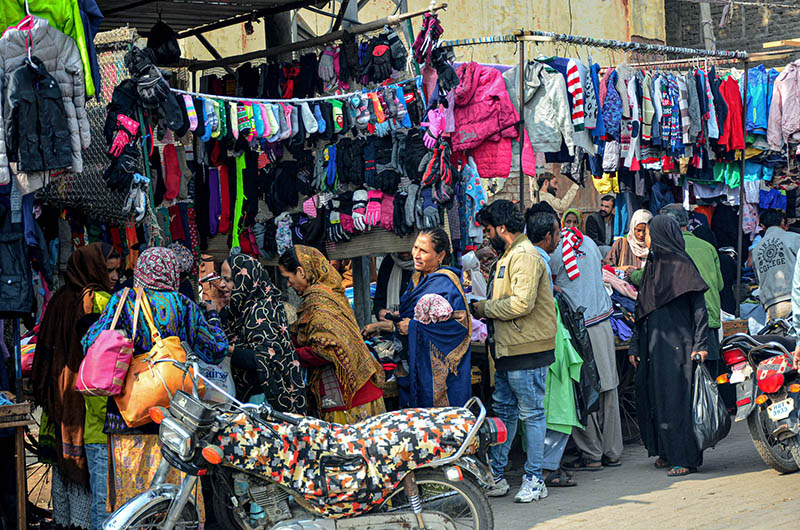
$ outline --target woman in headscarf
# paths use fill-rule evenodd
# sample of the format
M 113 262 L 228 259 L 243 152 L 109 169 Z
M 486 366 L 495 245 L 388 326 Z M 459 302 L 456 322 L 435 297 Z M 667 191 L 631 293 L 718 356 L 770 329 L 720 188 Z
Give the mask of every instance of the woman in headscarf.
M 298 312 L 298 320 L 292 327 L 301 363 L 309 369 L 309 388 L 315 399 L 315 415 L 325 421 L 344 424 L 355 423 L 385 411 L 381 388 L 384 382 L 383 369 L 370 353 L 360 334 L 353 311 L 344 293 L 341 276 L 318 249 L 297 245 L 284 252 L 279 259 L 280 272 L 302 299 Z
M 561 219 L 561 228 L 576 228 L 581 231 L 583 230 L 582 223 L 582 215 L 580 211 L 574 208 L 570 208 L 565 211 Z
M 175 255 L 178 264 L 180 275 L 180 280 L 178 292 L 191 300 L 196 302 L 197 298 L 195 290 L 190 279 L 190 275 L 194 267 L 194 257 L 191 251 L 186 246 L 179 242 L 174 242 L 168 247 Z
M 66 284 L 54 294 L 42 319 L 37 341 L 32 377 L 35 399 L 43 408 L 40 436 L 41 447 L 40 458 L 54 462 L 52 493 L 55 522 L 64 527 L 72 526 L 94 530 L 100 528 L 105 517 L 106 437 L 102 432 L 105 415 L 105 398 L 83 396 L 75 390 L 79 368 L 84 354 L 80 339 L 105 306 L 118 279 L 120 256 L 109 244 L 93 243 L 75 251 L 69 259 L 65 276 Z
M 642 438 L 650 456 L 657 456 L 656 468 L 669 468 L 668 476 L 682 476 L 694 472 L 702 463 L 702 453 L 696 445 L 692 425 L 692 395 L 693 357 L 699 354 L 704 361 L 707 355 L 707 336 L 708 322 L 704 294 L 708 287 L 685 250 L 685 243 L 678 224 L 671 216 L 659 215 L 652 220 L 649 227 L 651 242 L 650 254 L 642 277 L 635 313 L 636 322 L 630 348 L 630 360 L 637 367 L 636 378 L 637 414 Z
M 402 347 L 403 371 L 407 374 L 398 376 L 399 404 L 401 408 L 418 407 L 462 406 L 471 396 L 471 345 L 472 325 L 465 293 L 462 289 L 459 270 L 442 265 L 448 261 L 450 251 L 449 238 L 444 230 L 439 228 L 422 231 L 417 237 L 412 252 L 415 270 L 407 290 L 401 298 L 398 315 L 402 320 L 395 325 L 391 322 L 379 322 L 368 325 L 362 332 L 368 336 L 384 331 L 395 331 L 395 335 Z M 448 318 L 440 321 L 431 321 L 414 316 L 418 303 L 425 296 L 438 295 L 446 301 L 451 309 Z
M 626 237 L 616 240 L 604 260 L 604 264 L 617 268 L 641 269 L 644 265 L 647 259 L 649 251 L 647 243 L 647 234 L 648 224 L 654 216 L 648 210 L 640 209 L 633 213 L 630 224 L 630 229 Z
M 151 306 L 154 322 L 162 337 L 176 336 L 187 343 L 207 364 L 219 364 L 227 354 L 228 344 L 216 311 L 212 309 L 203 311 L 193 302 L 178 293 L 179 269 L 174 253 L 164 247 L 152 247 L 141 253 L 134 271 L 134 288 L 143 290 Z M 158 425 L 149 423 L 137 428 L 129 428 L 120 413 L 114 398 L 108 398 L 104 432 L 109 434 L 109 470 L 114 474 L 109 478 L 108 509 L 114 510 L 142 491 L 140 487 L 151 483 L 160 454 L 158 443 Z M 124 290 L 112 296 L 99 320 L 91 326 L 81 342 L 85 351 L 98 337 L 103 330 L 109 329 L 118 305 L 124 303 L 116 328 L 130 337 L 133 333 L 136 295 L 132 290 L 121 303 Z M 153 346 L 149 327 L 144 318 L 144 312 L 140 311 L 134 339 L 134 356 L 147 353 Z M 180 474 L 173 468 L 168 477 L 169 482 L 179 484 Z
M 286 313 L 281 298 L 281 293 L 272 283 L 267 272 L 256 259 L 244 254 L 228 257 L 221 267 L 222 282 L 231 285 L 230 299 L 222 314 L 229 343 L 237 386 L 237 392 L 245 401 L 254 394 L 263 393 L 268 403 L 277 411 L 306 414 L 305 384 L 295 350 L 290 337 Z

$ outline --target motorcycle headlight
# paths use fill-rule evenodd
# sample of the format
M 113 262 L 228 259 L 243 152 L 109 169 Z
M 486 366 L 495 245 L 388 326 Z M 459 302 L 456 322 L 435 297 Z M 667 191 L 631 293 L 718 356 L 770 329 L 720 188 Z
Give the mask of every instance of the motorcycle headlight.
M 159 432 L 159 440 L 168 448 L 183 460 L 189 460 L 193 454 L 193 435 L 187 428 L 173 418 L 165 417 L 160 425 Z

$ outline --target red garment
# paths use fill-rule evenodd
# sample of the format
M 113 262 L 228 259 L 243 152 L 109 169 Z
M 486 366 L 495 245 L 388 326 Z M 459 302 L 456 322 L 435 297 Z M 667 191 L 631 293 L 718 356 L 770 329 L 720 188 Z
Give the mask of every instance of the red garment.
M 739 85 L 732 77 L 730 77 L 721 83 L 719 91 L 728 107 L 728 113 L 723 125 L 723 130 L 718 142 L 719 145 L 724 147 L 729 151 L 745 148 L 745 138 L 742 125 L 742 115 L 743 109 Z
M 166 189 L 164 196 L 164 200 L 171 201 L 177 197 L 180 188 L 181 177 L 182 173 L 178 161 L 176 147 L 174 144 L 168 144 L 164 146 L 162 155 L 163 161 L 163 176 Z
M 228 168 L 225 164 L 218 167 L 219 172 L 221 203 L 221 213 L 219 222 L 218 233 L 227 233 L 231 225 L 230 214 L 231 210 L 229 184 Z
M 172 241 L 185 241 L 185 227 L 184 227 L 179 207 L 176 204 L 168 208 L 170 221 L 169 228 Z
M 354 395 L 350 407 L 343 406 L 338 408 L 326 409 L 326 411 L 346 410 L 350 408 L 362 405 L 376 400 L 383 396 L 382 390 L 376 387 L 371 381 L 367 381 Z M 293 342 L 295 344 L 297 355 L 302 367 L 306 368 L 323 367 L 331 362 L 314 355 L 312 346 L 298 347 L 293 336 Z M 320 396 L 325 396 L 325 391 L 321 381 L 319 385 Z
M 192 252 L 194 257 L 194 266 L 191 274 L 198 274 L 199 269 L 198 264 L 200 262 L 198 249 L 200 245 L 199 233 L 197 228 L 196 215 L 194 208 L 189 208 L 188 211 L 189 231 L 192 248 Z
M 715 209 L 715 205 L 701 205 L 695 207 L 694 212 L 702 214 L 705 216 L 710 226 L 711 226 L 711 221 Z
M 513 125 L 519 121 L 519 114 L 511 101 L 501 73 L 495 68 L 471 62 L 459 66 L 457 73 L 461 82 L 455 90 L 455 106 L 454 110 L 455 130 L 451 137 L 453 151 L 475 149 L 487 140 L 493 141 L 498 148 L 501 138 L 518 138 L 518 129 Z

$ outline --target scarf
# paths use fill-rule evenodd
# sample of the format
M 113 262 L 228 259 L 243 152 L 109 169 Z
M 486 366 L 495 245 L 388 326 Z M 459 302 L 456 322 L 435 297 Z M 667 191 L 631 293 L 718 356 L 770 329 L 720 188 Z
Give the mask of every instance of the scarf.
M 142 252 L 138 259 L 134 273 L 134 287 L 142 287 L 160 291 L 177 291 L 179 283 L 179 267 L 175 254 L 169 249 L 162 247 L 151 247 Z
M 413 258 L 408 260 L 402 260 L 397 253 L 392 253 L 391 258 L 394 264 L 390 274 L 387 289 L 387 309 L 394 311 L 399 307 L 400 300 L 403 271 L 410 271 L 414 269 L 414 263 Z
M 192 252 L 183 244 L 179 242 L 175 242 L 166 247 L 175 254 L 176 259 L 180 273 L 187 274 L 191 272 L 194 267 L 194 258 Z
M 295 245 L 298 260 L 305 271 L 309 285 L 302 295 L 303 299 L 298 309 L 298 320 L 295 325 L 297 333 L 297 340 L 300 346 L 311 346 L 315 355 L 332 363 L 345 403 L 349 407 L 354 395 L 370 380 L 378 387 L 382 387 L 384 383 L 383 369 L 370 353 L 362 337 L 353 312 L 345 295 L 341 276 L 317 248 Z M 308 385 L 317 395 L 317 403 L 323 403 L 318 393 L 322 370 L 314 370 Z
M 113 290 L 106 267 L 106 258 L 113 249 L 110 245 L 94 243 L 78 249 L 70 256 L 65 275 L 66 284 L 54 294 L 42 319 L 36 346 L 31 377 L 35 401 L 42 406 L 48 417 L 55 424 L 56 457 L 61 472 L 72 482 L 88 486 L 89 482 L 88 466 L 83 446 L 85 415 L 85 402 L 83 396 L 75 391 L 78 370 L 85 355 L 76 329 L 80 320 L 92 311 L 93 292 Z
M 635 312 L 635 321 L 640 322 L 653 312 L 685 294 L 693 292 L 704 293 L 708 288 L 697 268 L 685 250 L 685 242 L 677 221 L 666 215 L 656 215 L 650 224 L 651 247 L 649 257 L 644 269 Z
M 646 242 L 641 242 L 635 237 L 634 230 L 639 224 L 647 224 L 652 220 L 653 216 L 648 210 L 640 209 L 633 213 L 630 224 L 630 229 L 626 237 L 627 242 L 633 254 L 638 258 L 642 260 L 646 260 L 649 253 L 649 248 Z
M 233 280 L 230 301 L 223 311 L 226 334 L 232 344 L 243 346 L 255 352 L 256 374 L 236 372 L 237 388 L 246 388 L 245 395 L 263 392 L 267 400 L 276 410 L 301 414 L 306 413 L 305 386 L 295 350 L 288 329 L 288 323 L 280 292 L 271 282 L 268 273 L 254 257 L 242 254 L 228 258 Z
M 577 260 L 575 250 L 579 248 L 583 241 L 583 234 L 576 228 L 564 228 L 561 230 L 562 240 L 562 258 L 569 280 L 572 281 L 580 277 L 580 272 L 577 265 Z

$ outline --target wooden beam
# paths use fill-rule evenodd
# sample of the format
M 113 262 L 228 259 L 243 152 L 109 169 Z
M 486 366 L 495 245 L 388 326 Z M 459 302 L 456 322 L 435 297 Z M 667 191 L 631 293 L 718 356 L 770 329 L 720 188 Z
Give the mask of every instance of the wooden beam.
M 351 259 L 353 280 L 353 291 L 354 295 L 353 306 L 355 316 L 359 327 L 364 327 L 372 321 L 371 315 L 370 276 L 370 258 L 367 256 L 361 256 Z
M 194 28 L 188 29 L 178 33 L 179 39 L 218 29 L 227 27 L 244 22 L 258 19 L 267 16 L 281 13 L 319 3 L 319 0 L 296 0 L 284 4 L 252 11 L 248 13 Z
M 350 0 L 341 0 L 341 5 L 331 28 L 331 31 L 338 31 L 342 24 L 346 10 L 347 10 Z M 354 22 L 357 23 L 357 21 Z
M 227 65 L 244 63 L 256 59 L 267 58 L 290 53 L 295 51 L 317 47 L 334 41 L 341 40 L 347 33 L 355 35 L 382 29 L 385 25 L 396 25 L 404 20 L 422 15 L 431 11 L 430 9 L 424 9 L 413 12 L 399 15 L 393 15 L 370 22 L 353 26 L 345 30 L 338 30 L 306 41 L 289 44 L 272 48 L 229 57 L 224 59 L 196 63 L 190 67 L 190 71 L 204 70 Z M 436 11 L 447 8 L 447 4 L 442 4 L 434 7 L 432 11 Z
M 787 39 L 775 41 L 766 42 L 762 44 L 762 47 L 766 49 L 770 48 L 787 47 L 800 47 L 800 37 L 795 39 Z
M 216 59 L 222 59 L 221 55 L 216 49 L 205 37 L 202 33 L 195 34 L 195 36 L 200 42 L 209 52 Z M 230 74 L 236 77 L 235 71 L 229 66 L 224 66 L 225 70 Z

